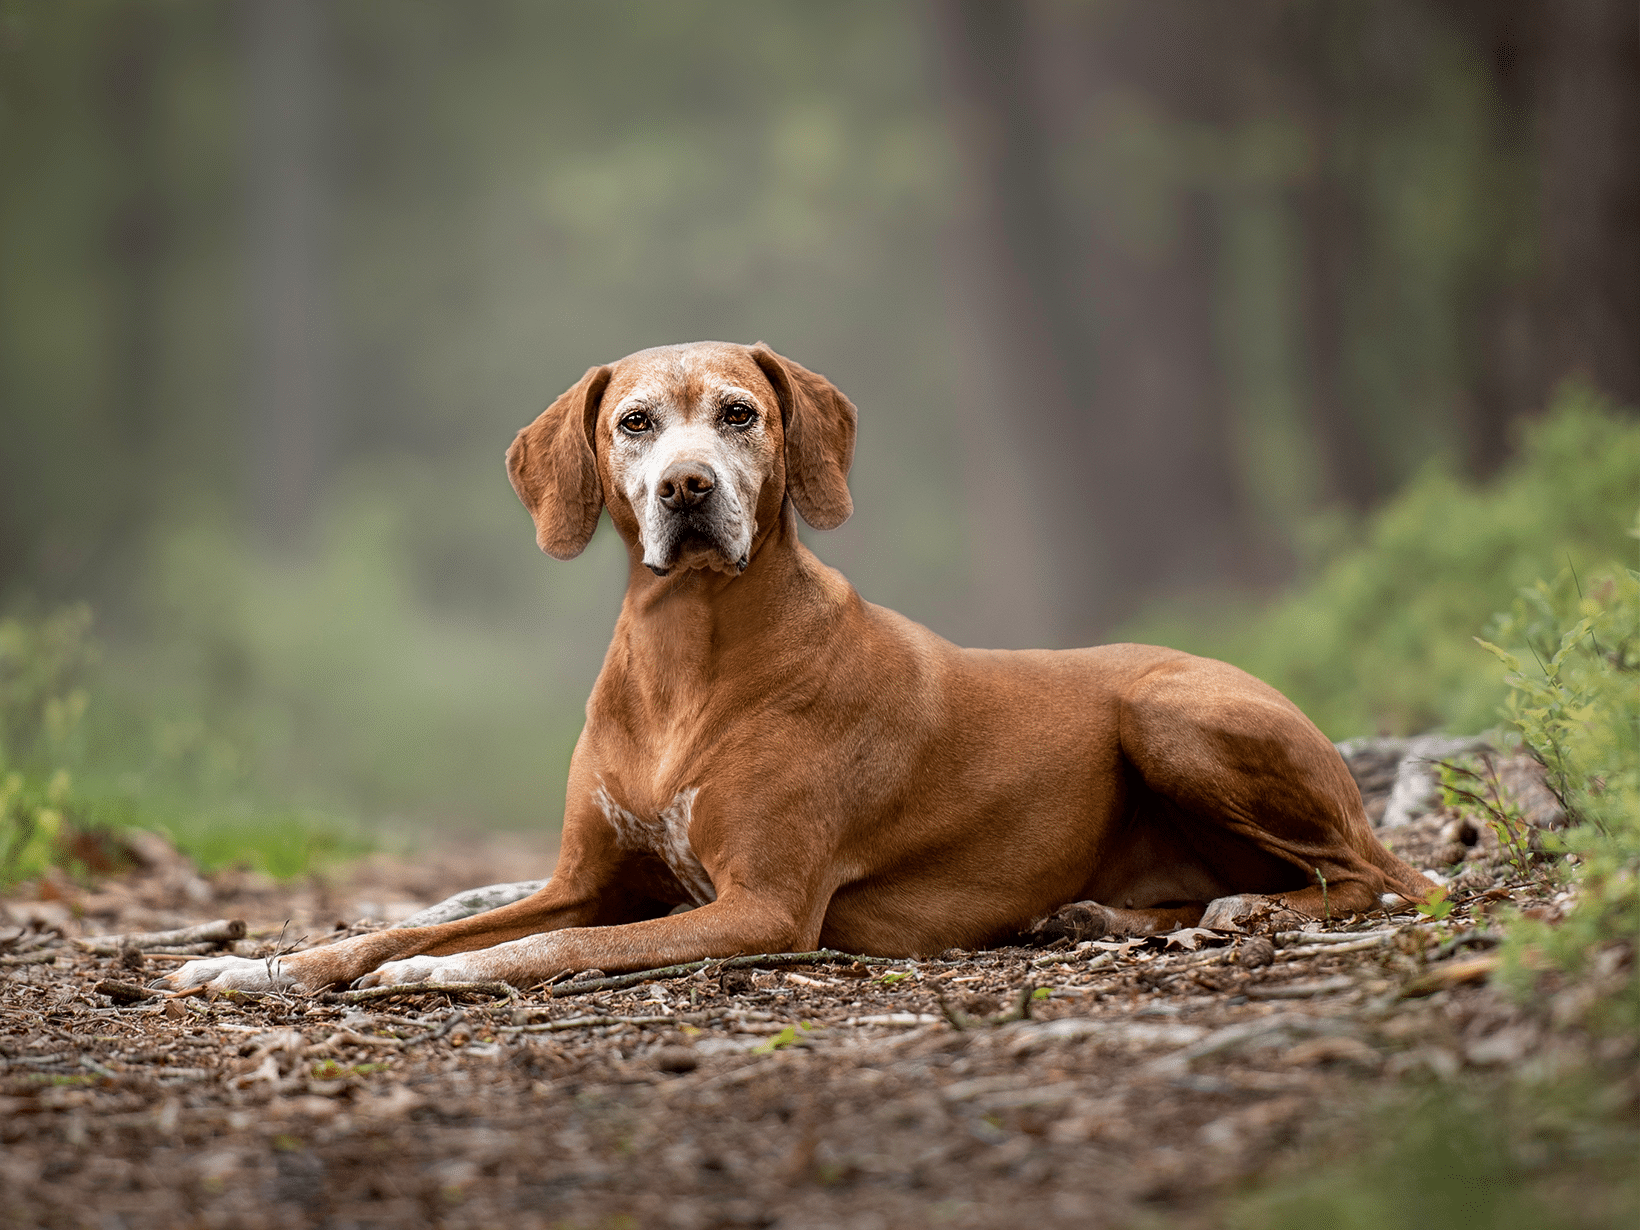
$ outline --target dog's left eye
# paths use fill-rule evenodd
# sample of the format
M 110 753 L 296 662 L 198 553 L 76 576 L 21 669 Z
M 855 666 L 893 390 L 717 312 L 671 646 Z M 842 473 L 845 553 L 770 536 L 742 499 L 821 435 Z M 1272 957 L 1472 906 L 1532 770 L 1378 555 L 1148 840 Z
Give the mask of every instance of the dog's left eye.
M 755 420 L 756 414 L 752 408 L 744 404 L 737 403 L 729 406 L 724 409 L 721 416 L 723 422 L 729 425 L 738 427 L 747 426 Z
M 641 411 L 635 411 L 623 417 L 620 421 L 620 425 L 625 432 L 635 435 L 640 434 L 648 430 L 651 424 L 649 416 Z

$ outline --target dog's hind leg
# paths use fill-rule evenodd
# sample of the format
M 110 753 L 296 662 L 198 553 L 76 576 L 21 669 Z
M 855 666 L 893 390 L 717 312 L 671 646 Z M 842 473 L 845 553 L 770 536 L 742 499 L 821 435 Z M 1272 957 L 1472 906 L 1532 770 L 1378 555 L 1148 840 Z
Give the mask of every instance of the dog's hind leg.
M 1370 829 L 1358 790 L 1339 754 L 1325 736 L 1282 694 L 1232 666 L 1206 659 L 1181 657 L 1154 668 L 1125 689 L 1119 732 L 1123 754 L 1149 790 L 1169 801 L 1189 821 L 1212 856 L 1226 896 L 1266 895 L 1277 905 L 1315 918 L 1371 910 L 1387 891 L 1420 901 L 1434 886 L 1382 847 Z M 1215 926 L 1236 912 L 1217 901 L 1205 920 Z

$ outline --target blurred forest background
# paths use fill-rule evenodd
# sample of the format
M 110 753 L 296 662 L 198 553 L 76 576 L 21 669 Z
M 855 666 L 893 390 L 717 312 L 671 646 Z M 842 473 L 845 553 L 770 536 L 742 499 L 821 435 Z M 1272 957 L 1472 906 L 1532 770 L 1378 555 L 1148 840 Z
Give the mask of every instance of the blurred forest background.
M 374 824 L 554 825 L 566 766 L 624 584 L 624 555 L 608 528 L 570 565 L 541 557 L 501 466 L 511 435 L 589 366 L 659 342 L 760 339 L 837 382 L 861 407 L 853 521 L 812 543 L 863 591 L 964 644 L 1065 646 L 1133 635 L 1224 654 L 1291 690 L 1333 736 L 1491 723 L 1500 688 L 1466 684 L 1486 663 L 1467 638 L 1534 576 L 1618 557 L 1639 497 L 1640 219 L 1640 37 L 1634 0 L 834 0 L 813 3 L 280 0 L 0 0 L 0 614 L 0 670 L 9 689 L 0 756 L 72 770 L 83 810 L 165 825 L 209 855 L 347 817 Z

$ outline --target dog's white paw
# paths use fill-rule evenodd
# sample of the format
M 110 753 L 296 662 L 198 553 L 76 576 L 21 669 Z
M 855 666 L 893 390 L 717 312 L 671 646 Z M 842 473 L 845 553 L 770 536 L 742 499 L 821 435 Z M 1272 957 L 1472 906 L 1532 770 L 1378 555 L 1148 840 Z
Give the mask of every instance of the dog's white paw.
M 447 957 L 419 955 L 385 963 L 373 972 L 362 977 L 357 984 L 362 987 L 383 986 L 430 982 L 461 982 L 478 980 L 468 968 L 468 963 L 460 956 Z
M 202 986 L 217 990 L 269 991 L 297 987 L 297 980 L 285 972 L 281 959 L 258 959 L 233 956 L 221 956 L 192 961 L 160 978 L 157 985 L 162 989 L 174 992 L 191 990 Z

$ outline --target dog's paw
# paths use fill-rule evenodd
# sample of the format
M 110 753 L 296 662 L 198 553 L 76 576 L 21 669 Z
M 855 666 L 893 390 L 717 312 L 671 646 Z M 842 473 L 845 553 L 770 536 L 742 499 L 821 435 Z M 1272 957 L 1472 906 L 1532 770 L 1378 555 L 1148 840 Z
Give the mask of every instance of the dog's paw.
M 430 982 L 434 983 L 461 982 L 483 980 L 468 969 L 469 963 L 460 956 L 447 957 L 419 955 L 386 963 L 358 980 L 356 985 L 362 987 L 387 986 Z
M 1266 934 L 1280 930 L 1297 928 L 1310 921 L 1309 916 L 1286 907 L 1280 900 L 1262 894 L 1240 894 L 1215 899 L 1209 903 L 1199 924 L 1202 927 L 1220 931 Z
M 202 987 L 215 990 L 267 991 L 296 988 L 301 984 L 285 970 L 285 964 L 280 958 L 262 959 L 222 956 L 191 961 L 160 978 L 156 984 L 160 989 L 173 992 L 187 991 Z
M 1117 921 L 1112 911 L 1097 902 L 1085 901 L 1070 904 L 1034 924 L 1027 934 L 1033 943 L 1050 944 L 1062 939 L 1075 943 L 1085 940 L 1097 940 L 1105 935 L 1118 933 Z

